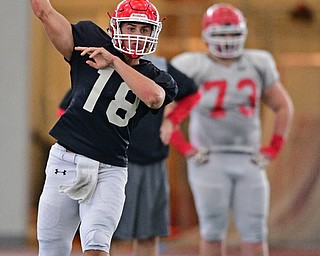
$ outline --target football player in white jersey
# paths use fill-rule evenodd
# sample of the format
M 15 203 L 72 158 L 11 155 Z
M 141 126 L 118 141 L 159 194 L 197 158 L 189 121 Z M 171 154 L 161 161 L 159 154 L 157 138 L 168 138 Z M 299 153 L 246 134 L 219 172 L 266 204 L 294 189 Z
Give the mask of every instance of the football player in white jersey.
M 191 111 L 189 127 L 189 136 L 192 146 L 196 148 L 205 148 L 210 151 L 209 161 L 201 165 L 188 159 L 188 177 L 191 187 L 199 220 L 201 238 L 200 251 L 200 256 L 226 255 L 225 237 L 227 232 L 229 211 L 232 211 L 236 225 L 241 237 L 241 256 L 269 256 L 267 241 L 267 220 L 269 208 L 269 185 L 265 169 L 265 163 L 275 158 L 284 144 L 286 139 L 293 115 L 293 104 L 287 92 L 280 81 L 278 72 L 273 57 L 267 52 L 263 50 L 245 50 L 244 46 L 247 35 L 246 21 L 241 11 L 228 4 L 218 3 L 209 7 L 204 14 L 202 35 L 207 46 L 208 52 L 187 52 L 173 58 L 171 63 L 195 81 L 202 92 L 202 97 L 196 107 Z M 274 113 L 273 133 L 269 145 L 264 147 L 260 146 L 261 133 L 260 128 L 260 101 L 264 102 Z

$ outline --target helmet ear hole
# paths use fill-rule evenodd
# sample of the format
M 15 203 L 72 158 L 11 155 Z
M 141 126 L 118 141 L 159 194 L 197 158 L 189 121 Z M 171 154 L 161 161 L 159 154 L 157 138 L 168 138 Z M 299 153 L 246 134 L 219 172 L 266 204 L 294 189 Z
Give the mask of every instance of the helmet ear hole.
M 153 53 L 156 49 L 158 42 L 158 37 L 160 32 L 162 28 L 162 22 L 160 19 L 158 11 L 154 5 L 147 0 L 124 0 L 119 3 L 112 16 L 110 20 L 110 24 L 112 37 L 112 41 L 115 48 L 124 53 L 134 58 L 142 56 L 148 54 Z M 131 34 L 127 33 L 126 34 L 121 31 L 121 26 L 123 22 L 138 23 L 143 23 L 151 25 L 151 31 L 150 35 Z M 129 43 L 125 46 L 125 42 L 131 42 L 133 46 Z
M 220 58 L 235 58 L 240 56 L 243 52 L 245 42 L 247 34 L 247 28 L 246 21 L 241 11 L 229 4 L 214 4 L 208 8 L 203 16 L 202 29 L 202 36 L 207 45 L 210 52 L 214 55 Z

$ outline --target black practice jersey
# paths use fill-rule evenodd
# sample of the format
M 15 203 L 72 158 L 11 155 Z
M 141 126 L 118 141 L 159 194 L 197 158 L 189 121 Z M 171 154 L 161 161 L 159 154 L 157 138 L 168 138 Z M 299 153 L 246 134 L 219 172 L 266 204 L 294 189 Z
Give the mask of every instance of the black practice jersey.
M 143 117 L 132 133 L 128 150 L 129 161 L 133 163 L 142 164 L 148 164 L 165 159 L 169 153 L 169 147 L 163 144 L 160 138 L 160 127 L 162 122 L 164 109 L 163 108 L 155 114 L 150 112 Z M 167 71 L 175 80 L 178 86 L 178 93 L 175 100 L 178 101 L 186 96 L 196 93 L 198 88 L 194 81 L 175 68 L 167 61 L 161 57 L 147 55 L 146 58 L 150 60 L 160 69 Z
M 91 158 L 100 162 L 123 167 L 127 166 L 127 151 L 131 130 L 137 123 L 150 109 L 141 101 L 133 93 L 117 72 L 110 68 L 99 70 L 94 69 L 87 64 L 88 56 L 81 56 L 79 51 L 73 51 L 71 59 L 69 63 L 71 68 L 72 97 L 69 106 L 50 132 L 50 135 L 57 139 L 58 143 L 70 150 L 74 152 Z M 75 46 L 103 47 L 113 54 L 118 56 L 124 61 L 123 55 L 114 48 L 110 38 L 107 33 L 95 24 L 89 21 L 82 21 L 72 26 L 72 30 Z M 139 65 L 133 66 L 134 69 L 153 80 L 164 89 L 166 93 L 166 97 L 164 105 L 172 101 L 176 95 L 177 91 L 176 83 L 168 73 L 160 70 L 154 66 L 151 62 L 145 60 L 141 60 Z
M 72 90 L 70 90 L 72 89 L 68 90 L 68 92 L 67 92 L 62 100 L 59 105 L 59 109 L 61 109 L 65 111 L 68 107 L 69 106 L 72 99 Z

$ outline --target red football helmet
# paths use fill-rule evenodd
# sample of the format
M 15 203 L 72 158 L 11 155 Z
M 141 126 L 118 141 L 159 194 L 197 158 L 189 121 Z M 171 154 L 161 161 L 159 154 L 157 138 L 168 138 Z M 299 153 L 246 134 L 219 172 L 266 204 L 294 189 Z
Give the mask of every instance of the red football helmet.
M 202 36 L 204 40 L 207 44 L 209 49 L 212 54 L 220 58 L 227 58 L 225 59 L 236 58 L 242 54 L 247 34 L 247 28 L 246 21 L 241 11 L 229 4 L 215 4 L 208 8 L 203 17 L 202 32 Z
M 114 12 L 110 20 L 110 26 L 112 37 L 112 41 L 115 48 L 124 53 L 129 55 L 131 58 L 135 58 L 155 52 L 158 42 L 158 37 L 162 27 L 162 23 L 160 20 L 159 14 L 155 6 L 147 0 L 125 0 L 120 2 Z M 152 28 L 151 36 L 134 35 L 130 34 L 123 34 L 121 31 L 121 22 L 127 22 L 142 23 L 151 24 Z M 123 43 L 124 39 L 130 42 L 136 42 L 134 47 L 132 49 L 129 42 L 128 47 L 125 47 Z M 144 44 L 142 48 L 138 47 L 140 43 Z

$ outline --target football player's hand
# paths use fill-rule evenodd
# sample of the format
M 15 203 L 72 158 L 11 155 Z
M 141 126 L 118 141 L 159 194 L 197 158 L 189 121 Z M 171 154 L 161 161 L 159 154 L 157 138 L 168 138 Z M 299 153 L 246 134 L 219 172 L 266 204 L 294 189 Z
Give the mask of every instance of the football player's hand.
M 276 158 L 276 157 L 279 153 L 285 142 L 284 137 L 278 134 L 273 134 L 269 145 L 261 148 L 260 151 L 254 153 L 252 158 L 252 162 L 256 164 L 262 168 L 264 168 L 268 165 L 270 161 Z
M 175 128 L 173 124 L 170 119 L 164 118 L 161 125 L 160 130 L 160 138 L 161 140 L 164 145 L 168 145 L 170 141 L 172 134 L 172 133 Z
M 253 163 L 257 165 L 261 168 L 264 169 L 268 165 L 271 160 L 268 156 L 264 154 L 260 151 L 258 151 L 254 153 L 253 154 L 251 159 L 252 163 Z
M 197 148 L 199 149 L 195 149 L 195 151 L 189 154 L 187 157 L 193 162 L 197 165 L 202 165 L 208 162 L 209 161 L 209 157 L 210 151 L 208 149 L 204 148 Z
M 86 56 L 84 55 L 88 54 L 90 59 L 94 59 L 92 60 L 87 60 L 86 63 L 90 66 L 96 69 L 101 69 L 114 66 L 113 65 L 114 59 L 118 58 L 112 54 L 104 48 L 102 47 L 83 47 L 79 46 L 74 48 L 76 49 L 75 50 L 81 52 L 81 56 Z

